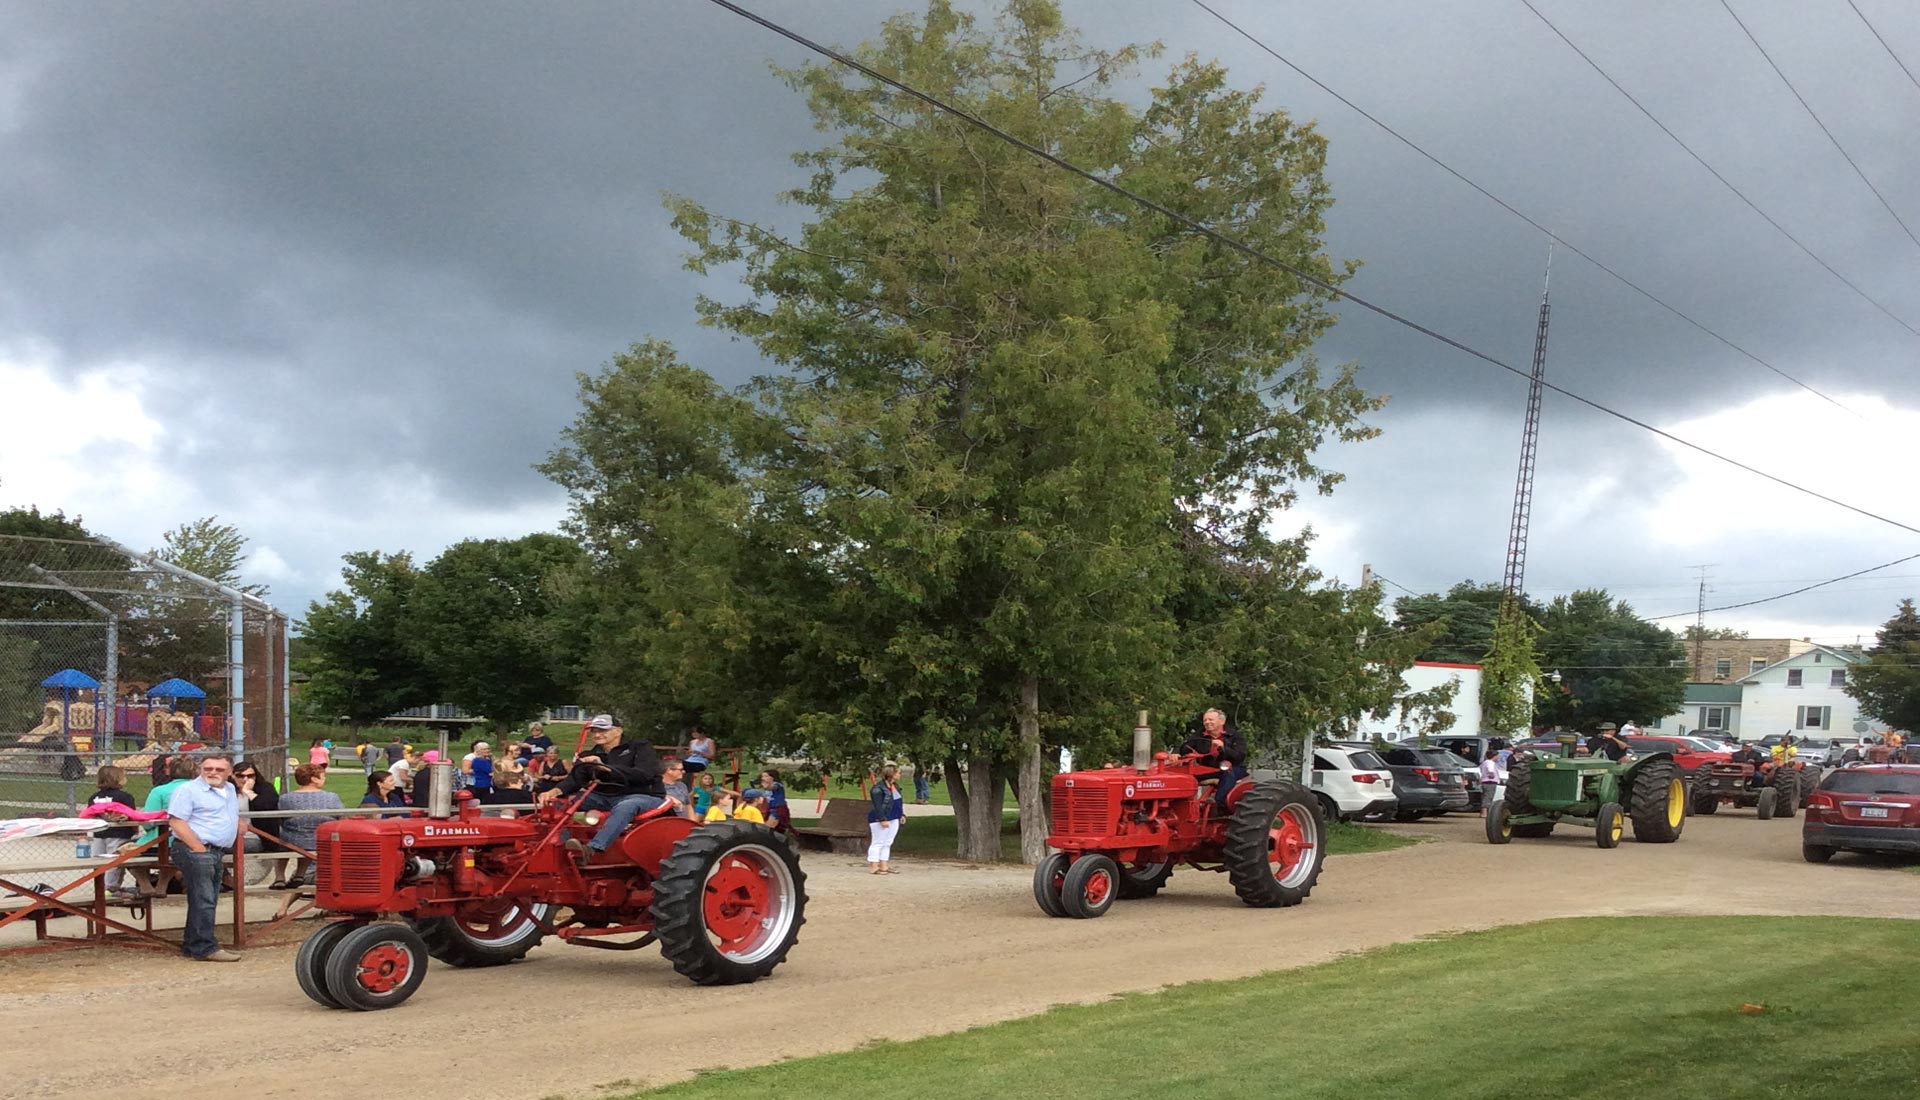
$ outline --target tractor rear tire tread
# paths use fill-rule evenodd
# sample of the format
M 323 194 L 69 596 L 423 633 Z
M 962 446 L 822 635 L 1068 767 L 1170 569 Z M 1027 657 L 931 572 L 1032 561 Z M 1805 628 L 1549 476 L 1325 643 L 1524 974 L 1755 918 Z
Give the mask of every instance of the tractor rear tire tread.
M 1309 897 L 1324 867 L 1328 828 L 1318 800 L 1304 785 L 1287 779 L 1260 783 L 1242 797 L 1228 821 L 1221 859 L 1236 893 L 1246 905 L 1261 908 L 1299 905 Z M 1305 809 L 1315 822 L 1316 834 L 1310 857 L 1314 862 L 1311 871 L 1297 886 L 1285 886 L 1275 877 L 1269 855 L 1272 825 L 1283 809 L 1296 805 Z
M 1685 792 L 1679 766 L 1669 761 L 1654 761 L 1641 766 L 1634 772 L 1628 797 L 1628 809 L 1635 841 L 1643 843 L 1672 843 L 1680 838 L 1684 825 L 1684 812 L 1680 824 L 1670 823 L 1669 806 L 1673 784 L 1682 782 L 1682 799 L 1684 808 Z
M 1520 823 L 1512 826 L 1512 835 L 1517 838 L 1528 839 L 1539 839 L 1551 836 L 1557 823 L 1556 821 Z
M 1531 763 L 1528 759 L 1516 753 L 1510 761 L 1505 796 L 1505 801 L 1511 815 L 1515 817 L 1526 816 L 1535 812 L 1529 800 Z M 1516 831 L 1516 835 L 1526 835 Z
M 1119 897 L 1124 900 L 1134 900 L 1152 898 L 1166 885 L 1174 870 L 1173 861 L 1158 864 L 1144 865 L 1138 869 L 1125 864 L 1119 864 Z
M 490 944 L 478 942 L 461 927 L 452 916 L 414 920 L 407 922 L 422 939 L 431 958 L 459 968 L 483 968 L 504 965 L 520 960 L 544 939 L 544 931 L 536 924 L 530 924 L 528 932 L 508 944 Z M 552 912 L 550 907 L 541 919 Z
M 1774 812 L 1775 816 L 1790 819 L 1796 816 L 1799 803 L 1799 773 L 1787 765 L 1783 764 L 1776 767 L 1770 780 L 1770 785 L 1776 792 Z
M 746 984 L 765 976 L 786 959 L 805 922 L 806 875 L 786 842 L 766 826 L 740 821 L 706 824 L 679 841 L 662 864 L 654 889 L 651 913 L 662 952 L 677 972 L 699 985 Z M 709 871 L 728 852 L 748 845 L 765 849 L 783 862 L 794 884 L 794 919 L 783 943 L 765 957 L 751 964 L 727 958 L 711 942 L 705 925 L 704 888 Z

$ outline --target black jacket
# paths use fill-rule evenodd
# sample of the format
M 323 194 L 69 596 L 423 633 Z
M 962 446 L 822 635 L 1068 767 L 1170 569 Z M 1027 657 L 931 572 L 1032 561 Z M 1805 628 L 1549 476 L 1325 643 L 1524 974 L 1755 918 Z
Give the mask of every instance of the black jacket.
M 1227 725 L 1221 732 L 1222 749 L 1217 757 L 1213 752 L 1212 739 L 1203 729 L 1187 739 L 1182 746 L 1181 752 L 1201 754 L 1201 763 L 1217 765 L 1230 764 L 1236 767 L 1244 767 L 1247 754 L 1245 742 L 1235 726 Z
M 596 768 L 591 762 L 578 763 L 558 788 L 564 796 L 574 794 L 591 782 L 598 780 L 597 792 L 611 798 L 641 793 L 662 797 L 661 764 L 651 745 L 624 739 L 609 751 L 591 747 L 581 757 L 600 756 L 601 766 Z

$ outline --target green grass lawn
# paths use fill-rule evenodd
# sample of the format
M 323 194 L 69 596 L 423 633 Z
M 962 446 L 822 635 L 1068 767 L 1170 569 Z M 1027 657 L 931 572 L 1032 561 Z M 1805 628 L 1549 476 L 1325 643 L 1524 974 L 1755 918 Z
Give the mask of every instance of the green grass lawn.
M 900 1090 L 903 1082 L 931 1083 L 949 1100 L 1121 1095 L 1133 1100 L 1252 1096 L 1386 1100 L 1746 1100 L 1750 1098 L 1891 1098 L 1911 1094 L 1920 1059 L 1898 1006 L 1912 1003 L 1908 962 L 1920 948 L 1920 922 L 1834 918 L 1645 918 L 1560 920 L 1386 948 L 1320 966 L 1055 1009 L 1038 1016 L 949 1035 L 744 1070 L 716 1072 L 635 1097 L 860 1096 Z

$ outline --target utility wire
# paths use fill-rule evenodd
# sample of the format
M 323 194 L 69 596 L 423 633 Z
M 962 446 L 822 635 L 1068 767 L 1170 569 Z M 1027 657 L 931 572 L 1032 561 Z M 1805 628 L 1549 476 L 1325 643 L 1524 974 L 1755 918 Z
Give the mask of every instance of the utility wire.
M 1914 244 L 1920 247 L 1920 239 L 1891 205 L 1884 195 L 1867 176 L 1855 160 L 1761 44 L 1750 29 L 1734 10 L 1728 0 L 1720 0 L 1722 6 L 1752 44 L 1855 173 Z
M 1830 264 L 1749 198 L 1647 108 L 1542 13 L 1531 0 L 1519 0 L 1546 26 L 1609 84 L 1718 181 L 1783 236 L 1856 294 L 1915 336 L 1920 336 L 1920 329 L 1901 318 Z
M 1914 84 L 1917 90 L 1920 90 L 1920 80 L 1900 57 L 1853 0 L 1847 0 L 1849 6 L 1866 26 L 1887 53 Z
M 1821 581 L 1771 596 L 1724 606 L 1704 609 L 1706 613 L 1738 609 L 1773 602 L 1907 562 L 1920 559 L 1920 554 L 1913 554 L 1895 560 L 1840 576 Z M 1689 616 L 1701 613 L 1697 608 L 1685 611 L 1662 615 L 1644 617 L 1651 621 Z
M 1231 250 L 1288 273 L 1303 282 L 1522 379 L 1531 380 L 1531 373 L 1340 287 L 1324 278 L 1289 264 L 1027 142 L 958 107 L 882 73 L 854 59 L 727 0 L 709 0 L 714 4 L 827 58 L 965 122 L 1060 169 L 1156 213 Z M 1920 528 L 1803 486 L 1697 444 L 1551 382 L 1542 382 L 1543 387 L 1642 430 L 1791 490 L 1914 534 L 1920 534 Z
M 1828 402 L 1855 415 L 1859 415 L 1839 401 L 1748 350 L 1640 285 L 1470 178 L 1290 60 L 1203 0 L 1190 0 L 1193 4 L 1270 56 L 1439 168 L 1528 225 L 1571 251 L 1652 303 L 1746 358 Z

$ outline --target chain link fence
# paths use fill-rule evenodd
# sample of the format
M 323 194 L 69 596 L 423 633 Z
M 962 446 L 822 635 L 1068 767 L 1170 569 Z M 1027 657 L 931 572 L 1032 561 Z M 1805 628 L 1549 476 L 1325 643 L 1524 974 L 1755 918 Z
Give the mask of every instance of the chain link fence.
M 258 758 L 262 771 L 282 775 L 288 740 L 287 618 L 262 600 L 104 538 L 77 540 L 0 535 L 0 818 L 70 815 L 91 796 L 99 768 L 110 763 L 126 769 L 126 790 L 142 798 L 153 784 L 151 768 L 156 755 L 210 747 Z

